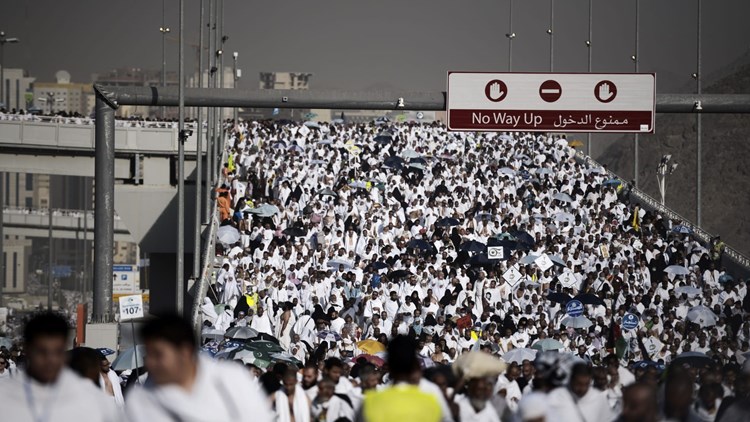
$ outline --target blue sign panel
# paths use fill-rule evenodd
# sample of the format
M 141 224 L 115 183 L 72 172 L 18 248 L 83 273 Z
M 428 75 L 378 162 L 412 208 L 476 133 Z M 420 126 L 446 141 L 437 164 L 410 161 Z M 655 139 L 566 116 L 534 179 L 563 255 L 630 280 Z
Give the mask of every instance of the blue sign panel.
M 583 315 L 584 309 L 582 302 L 576 300 L 572 300 L 567 303 L 566 308 L 566 315 L 573 317 L 577 317 Z
M 632 313 L 626 313 L 623 318 L 622 321 L 622 328 L 626 330 L 630 330 L 635 328 L 638 326 L 640 321 L 638 316 Z

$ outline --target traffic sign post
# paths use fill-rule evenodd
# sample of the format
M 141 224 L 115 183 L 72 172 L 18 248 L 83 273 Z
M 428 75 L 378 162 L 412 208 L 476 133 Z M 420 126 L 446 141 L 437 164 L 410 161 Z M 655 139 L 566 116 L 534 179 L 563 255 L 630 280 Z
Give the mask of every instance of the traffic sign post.
M 638 316 L 632 313 L 627 313 L 623 316 L 622 323 L 622 328 L 625 330 L 630 330 L 636 328 L 639 324 L 640 320 Z
M 130 320 L 131 324 L 131 328 L 135 358 L 136 363 L 138 360 L 138 353 L 135 332 L 134 319 L 141 318 L 144 316 L 143 300 L 142 295 L 132 295 L 119 297 L 120 322 Z M 139 380 L 139 370 L 136 366 L 135 370 L 136 372 L 136 380 Z
M 655 110 L 655 74 L 538 73 L 448 72 L 447 117 L 449 131 L 516 131 L 561 132 L 653 133 Z

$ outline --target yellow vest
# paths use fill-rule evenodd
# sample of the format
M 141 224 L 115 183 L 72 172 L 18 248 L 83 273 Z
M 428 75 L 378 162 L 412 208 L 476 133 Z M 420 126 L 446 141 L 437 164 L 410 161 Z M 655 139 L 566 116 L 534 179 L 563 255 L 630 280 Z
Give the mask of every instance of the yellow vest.
M 434 395 L 421 391 L 416 385 L 399 384 L 380 391 L 366 393 L 363 406 L 363 414 L 366 422 L 438 422 L 441 418 L 441 409 L 438 400 Z

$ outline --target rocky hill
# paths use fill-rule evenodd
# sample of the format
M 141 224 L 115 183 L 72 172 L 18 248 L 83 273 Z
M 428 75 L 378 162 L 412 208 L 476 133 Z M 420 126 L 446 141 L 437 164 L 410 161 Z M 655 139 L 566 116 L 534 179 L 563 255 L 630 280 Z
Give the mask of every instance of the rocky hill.
M 746 255 L 750 255 L 750 114 L 704 114 L 702 118 L 702 217 L 704 229 L 713 234 L 720 234 L 726 242 Z M 656 119 L 656 134 L 640 137 L 639 156 L 639 186 L 655 198 L 659 197 L 656 176 L 656 168 L 662 155 L 669 154 L 679 163 L 677 170 L 667 181 L 667 206 L 690 220 L 696 221 L 696 116 L 685 114 L 659 114 Z M 633 173 L 633 136 L 623 136 L 594 157 L 622 177 L 630 179 Z M 735 62 L 712 83 L 705 88 L 703 92 L 725 94 L 750 93 L 750 60 L 743 60 L 744 64 Z

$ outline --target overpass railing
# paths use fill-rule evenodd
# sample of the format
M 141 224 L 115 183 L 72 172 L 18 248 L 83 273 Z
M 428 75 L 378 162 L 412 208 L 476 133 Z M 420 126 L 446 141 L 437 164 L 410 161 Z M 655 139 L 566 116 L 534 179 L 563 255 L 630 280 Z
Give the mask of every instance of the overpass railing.
M 714 236 L 690 220 L 672 210 L 664 205 L 659 201 L 640 189 L 634 187 L 631 192 L 631 197 L 633 197 L 646 208 L 657 212 L 673 220 L 677 221 L 693 230 L 693 234 L 697 239 L 706 244 L 710 244 L 711 240 Z M 729 260 L 734 267 L 745 274 L 750 274 L 750 258 L 749 258 L 735 249 L 727 245 L 724 254 L 724 258 Z M 612 178 L 617 178 L 624 181 L 625 180 L 609 170 L 604 168 L 601 164 L 579 151 L 576 153 L 578 160 L 602 169 Z
M 94 120 L 86 118 L 70 118 L 39 116 L 8 118 L 9 115 L 0 116 L 0 147 L 11 149 L 32 149 L 36 151 L 50 150 L 59 153 L 66 151 L 83 151 L 93 153 L 95 146 Z M 178 128 L 171 122 L 157 122 L 138 120 L 115 120 L 115 153 L 136 153 L 158 155 L 175 155 L 178 148 Z M 193 133 L 186 139 L 185 150 L 187 155 L 194 155 L 196 146 L 197 132 L 197 123 L 185 124 Z

